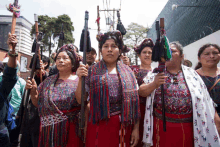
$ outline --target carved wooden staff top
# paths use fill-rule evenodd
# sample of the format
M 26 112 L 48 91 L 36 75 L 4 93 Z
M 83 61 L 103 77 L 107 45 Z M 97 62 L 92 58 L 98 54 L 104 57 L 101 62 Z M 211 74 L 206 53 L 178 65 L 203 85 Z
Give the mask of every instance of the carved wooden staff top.
M 16 21 L 16 17 L 17 19 L 20 15 L 20 6 L 18 4 L 18 0 L 15 0 L 13 4 L 9 4 L 8 8 L 7 6 L 8 11 L 12 12 L 13 13 L 12 20 L 11 30 L 11 34 L 15 34 Z M 13 47 L 10 45 L 9 44 L 10 49 L 15 48 L 15 46 Z

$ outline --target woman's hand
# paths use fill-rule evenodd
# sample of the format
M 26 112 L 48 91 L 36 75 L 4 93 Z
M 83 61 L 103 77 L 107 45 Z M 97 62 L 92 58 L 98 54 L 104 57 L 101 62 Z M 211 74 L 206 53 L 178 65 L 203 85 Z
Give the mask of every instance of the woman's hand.
M 80 64 L 80 65 L 76 72 L 78 77 L 81 79 L 83 75 L 84 76 L 88 76 L 88 65 Z
M 27 90 L 30 89 L 31 90 L 30 93 L 32 95 L 36 95 L 37 94 L 36 90 L 37 92 L 37 85 L 34 79 L 31 80 L 29 76 L 28 79 L 26 82 L 25 90 L 26 88 Z
M 26 82 L 25 90 L 26 88 L 27 90 L 30 89 L 30 93 L 31 99 L 32 102 L 35 107 L 38 107 L 38 96 L 37 85 L 34 79 L 30 79 L 30 76 Z
M 166 77 L 164 73 L 158 73 L 155 77 L 153 82 L 152 82 L 156 87 L 157 89 L 160 85 L 165 84 L 165 79 L 167 76 Z
M 16 38 L 16 35 L 14 34 L 9 33 L 8 36 L 8 38 L 7 43 L 10 49 L 9 48 L 9 52 L 11 55 L 9 55 L 9 59 L 7 65 L 10 67 L 15 68 L 17 66 L 16 59 L 16 52 L 15 49 L 17 42 L 18 42 Z M 14 56 L 11 56 L 14 54 L 15 54 Z
M 12 48 L 12 51 L 15 51 L 16 44 L 18 43 L 18 39 L 17 41 L 16 36 L 17 35 L 9 33 L 8 36 L 8 38 L 7 43 L 9 47 L 12 46 L 11 50 Z
M 131 142 L 130 143 L 131 144 L 131 147 L 135 147 L 138 144 L 138 141 L 139 141 L 139 124 L 138 124 L 138 127 L 136 125 L 132 131 L 132 134 L 131 134 Z M 137 124 L 136 124 L 137 125 Z

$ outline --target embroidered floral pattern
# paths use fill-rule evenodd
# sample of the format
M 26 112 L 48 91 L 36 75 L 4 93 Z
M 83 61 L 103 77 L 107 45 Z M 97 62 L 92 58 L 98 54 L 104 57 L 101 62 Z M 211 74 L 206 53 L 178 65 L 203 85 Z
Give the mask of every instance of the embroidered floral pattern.
M 165 110 L 167 113 L 176 114 L 191 114 L 192 112 L 192 101 L 190 93 L 183 76 L 182 72 L 181 72 L 177 75 L 178 83 L 178 84 L 171 83 L 174 77 L 175 76 L 169 73 L 170 72 L 165 71 L 165 75 L 169 77 L 166 80 L 166 84 L 164 84 L 164 90 L 165 106 Z M 156 90 L 155 94 L 154 103 L 154 107 L 162 111 L 161 91 L 161 87 L 160 87 Z

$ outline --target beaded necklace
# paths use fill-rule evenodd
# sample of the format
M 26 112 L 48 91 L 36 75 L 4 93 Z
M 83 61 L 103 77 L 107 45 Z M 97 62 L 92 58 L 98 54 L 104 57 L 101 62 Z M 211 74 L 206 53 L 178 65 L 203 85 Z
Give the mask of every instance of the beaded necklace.
M 168 77 L 171 81 L 172 84 L 178 84 L 179 82 L 177 78 L 178 74 L 182 71 L 180 70 L 175 74 L 173 74 L 168 71 L 166 72 L 168 72 L 172 75 L 173 75 L 172 79 L 171 77 Z

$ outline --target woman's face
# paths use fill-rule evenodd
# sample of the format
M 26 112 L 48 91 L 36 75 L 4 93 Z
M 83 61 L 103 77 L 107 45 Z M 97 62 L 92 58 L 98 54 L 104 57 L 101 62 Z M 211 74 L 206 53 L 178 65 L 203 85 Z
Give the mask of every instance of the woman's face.
M 171 43 L 170 49 L 171 47 L 172 55 L 172 59 L 170 61 L 166 61 L 166 65 L 167 67 L 172 66 L 180 66 L 184 57 L 183 53 L 182 56 L 180 52 L 177 48 L 176 45 L 172 44 Z
M 138 56 L 140 58 L 141 62 L 141 64 L 147 65 L 151 64 L 152 53 L 152 49 L 149 47 L 145 47 Z
M 103 44 L 102 48 L 101 53 L 104 61 L 110 64 L 112 63 L 113 65 L 116 61 L 117 63 L 117 60 L 120 54 L 120 51 L 118 47 L 113 39 L 109 39 Z
M 67 53 L 68 52 L 63 51 L 59 53 L 56 59 L 56 65 L 58 70 L 62 72 L 65 71 L 70 72 L 68 71 L 72 71 L 72 63 L 70 58 Z
M 218 49 L 212 46 L 208 47 L 202 52 L 202 53 L 198 59 L 199 61 L 202 65 L 203 66 L 210 67 L 217 66 L 217 63 L 218 65 L 220 59 L 219 54 L 219 53 Z

